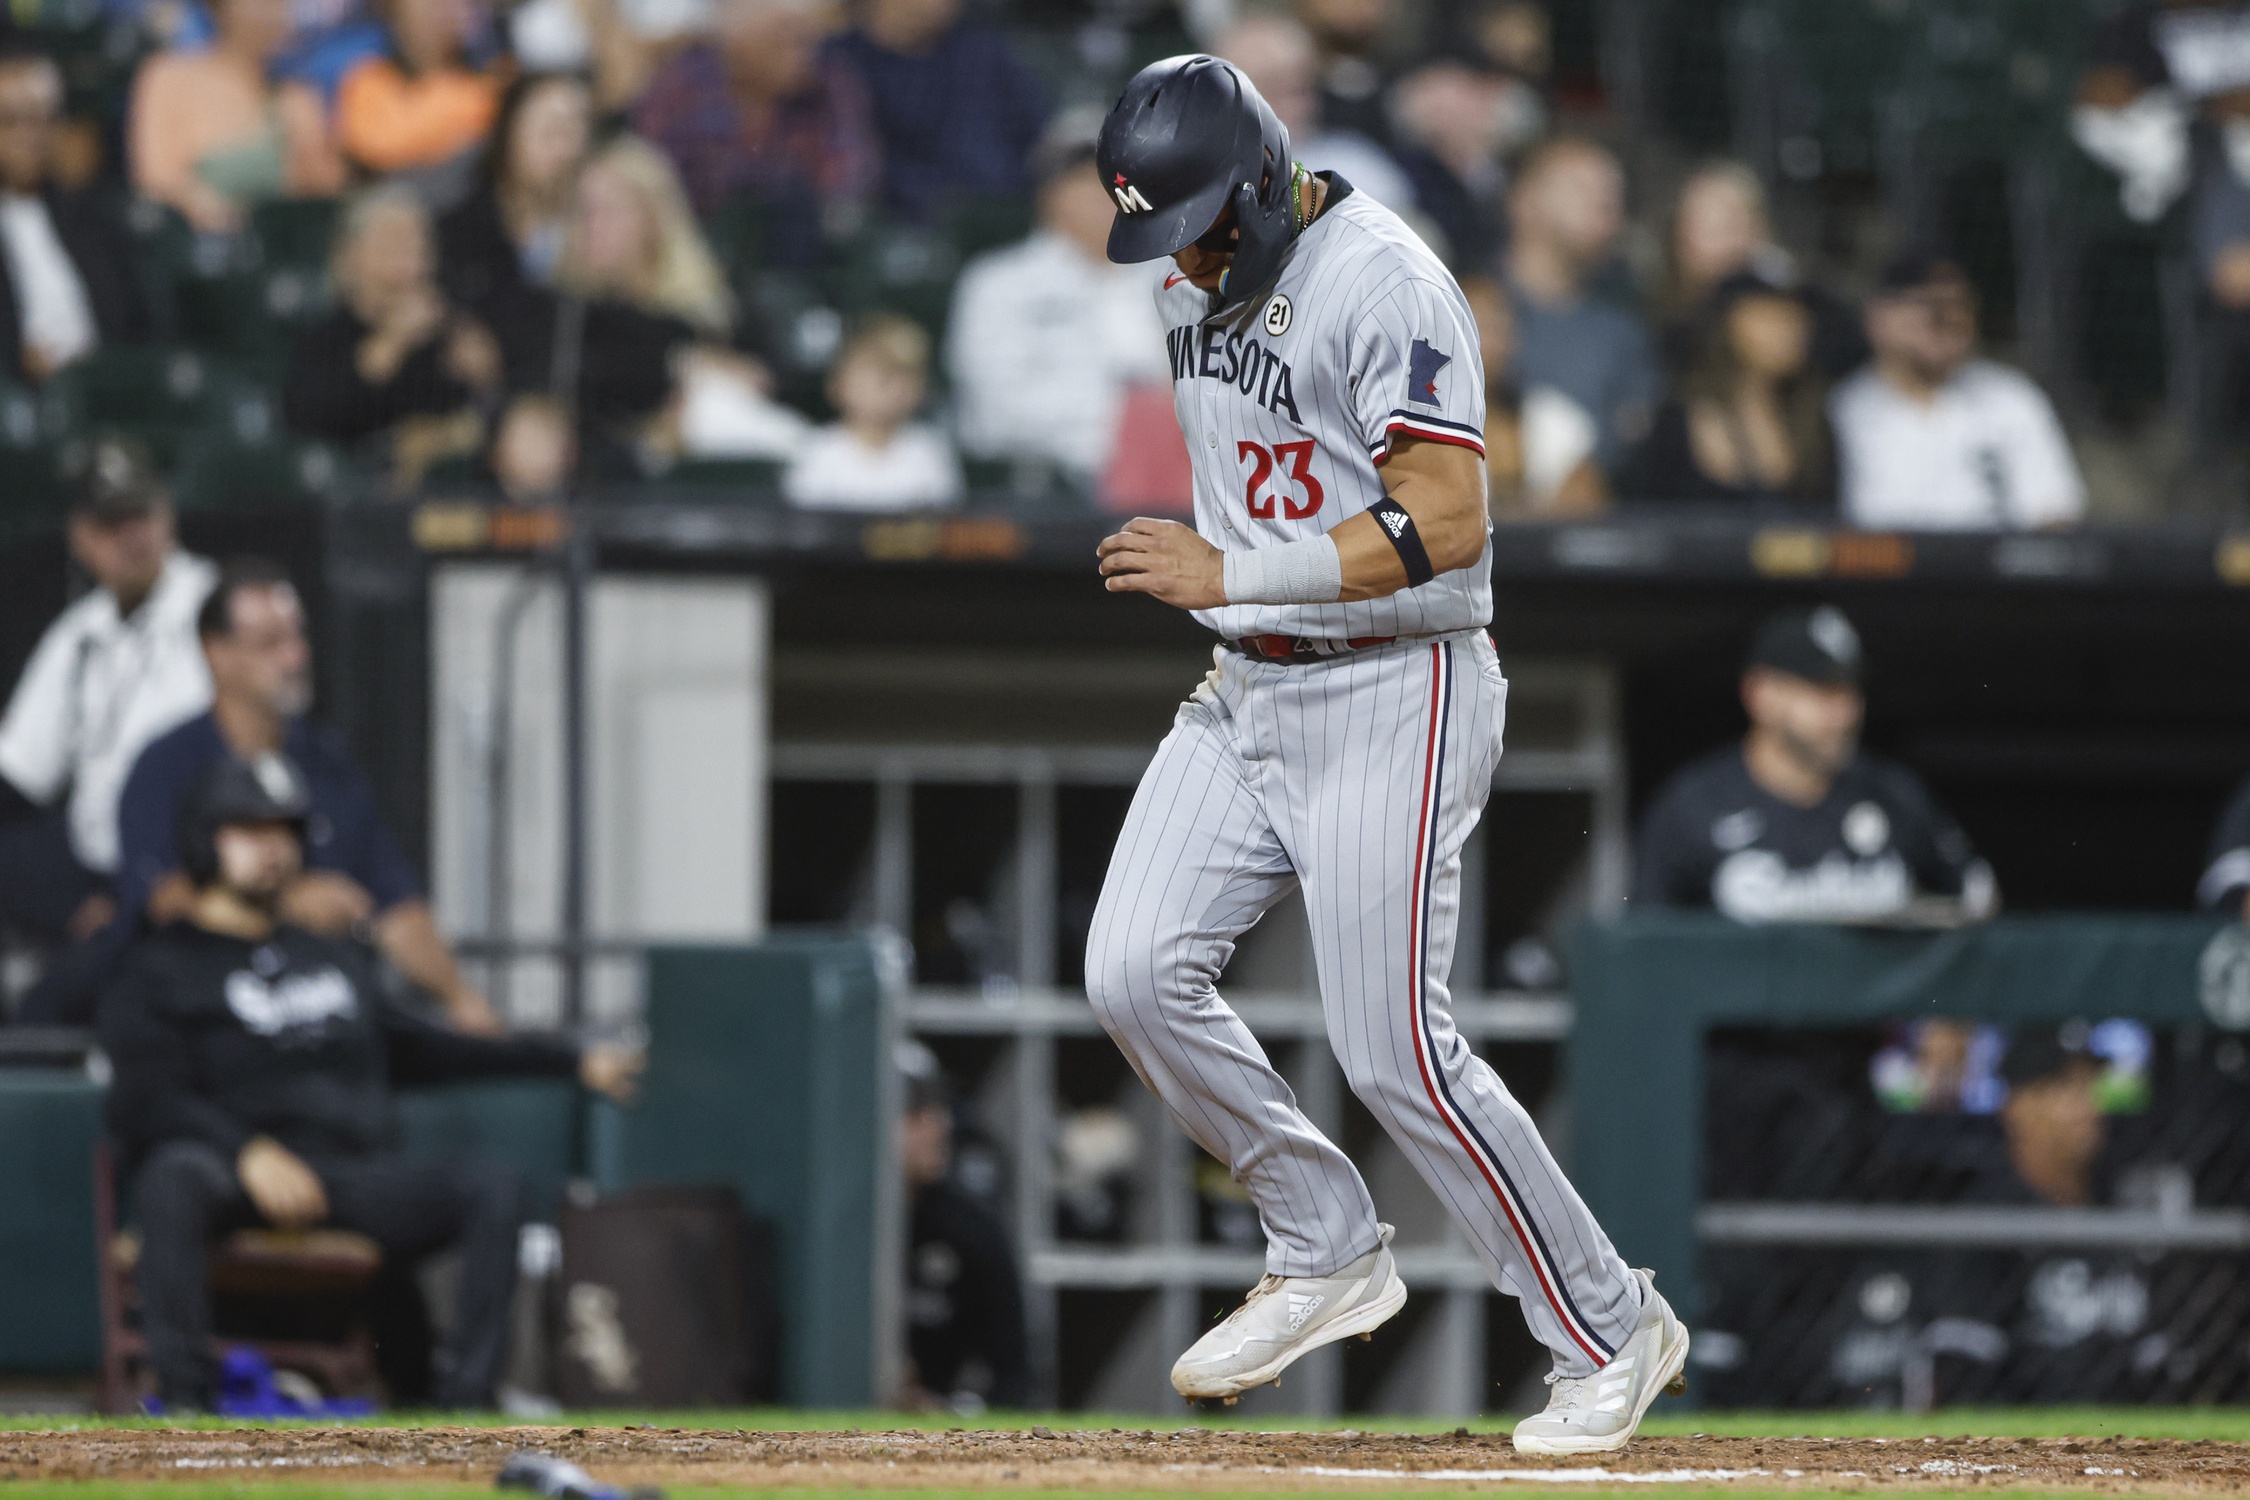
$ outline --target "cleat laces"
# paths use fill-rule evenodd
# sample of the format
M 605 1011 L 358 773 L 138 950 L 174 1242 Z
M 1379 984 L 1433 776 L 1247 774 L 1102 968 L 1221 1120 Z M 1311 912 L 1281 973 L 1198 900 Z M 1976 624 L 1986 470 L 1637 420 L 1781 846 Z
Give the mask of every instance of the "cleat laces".
M 1222 1322 L 1221 1326 L 1229 1326 L 1242 1320 L 1258 1303 L 1281 1290 L 1285 1278 L 1269 1273 L 1262 1277 L 1243 1302 Z
M 1596 1377 L 1569 1378 L 1560 1376 L 1559 1372 L 1550 1371 L 1544 1378 L 1552 1391 L 1546 1414 L 1557 1415 L 1568 1412 L 1584 1412 L 1587 1408 L 1586 1396 L 1588 1388 Z

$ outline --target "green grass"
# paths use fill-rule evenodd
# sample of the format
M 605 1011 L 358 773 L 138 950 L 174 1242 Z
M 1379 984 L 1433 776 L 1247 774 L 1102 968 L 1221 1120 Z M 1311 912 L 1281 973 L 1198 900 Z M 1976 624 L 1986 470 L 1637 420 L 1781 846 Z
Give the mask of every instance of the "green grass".
M 1963 1408 L 1922 1415 L 1891 1411 L 1689 1412 L 1651 1416 L 1642 1429 L 1649 1435 L 1864 1437 L 1979 1436 L 2034 1438 L 2109 1436 L 2250 1442 L 2250 1408 L 2065 1407 Z M 826 1411 L 765 1408 L 741 1410 L 650 1411 L 612 1410 L 566 1414 L 535 1425 L 603 1427 L 638 1425 L 672 1428 L 767 1431 L 1018 1430 L 1037 1424 L 1061 1430 L 1355 1430 L 1376 1432 L 1443 1433 L 1465 1424 L 1474 1433 L 1501 1433 L 1512 1427 L 1512 1418 L 1489 1416 L 1468 1421 L 1351 1416 L 1323 1419 L 1284 1416 L 1238 1417 L 1211 1414 L 1077 1413 L 988 1413 L 971 1420 L 944 1412 Z M 49 1415 L 0 1416 L 0 1430 L 86 1431 L 110 1428 L 231 1430 L 245 1427 L 310 1425 L 299 1422 L 248 1422 L 227 1418 L 168 1419 Z M 497 1414 L 408 1413 L 369 1419 L 366 1425 L 396 1427 L 532 1425 Z
M 1889 1411 L 1711 1412 L 1651 1417 L 1640 1430 L 1648 1435 L 1781 1436 L 1916 1438 L 1930 1436 L 2137 1438 L 2250 1442 L 2250 1407 L 2202 1407 L 2056 1406 L 2028 1408 L 1957 1408 L 1924 1415 Z
M 484 1486 L 452 1484 L 323 1484 L 292 1480 L 185 1481 L 173 1482 L 40 1480 L 0 1482 L 0 1492 L 13 1500 L 401 1500 L 405 1491 L 415 1500 L 492 1500 L 496 1492 Z M 1658 1494 L 1669 1500 L 1805 1500 L 1808 1492 L 1723 1485 L 1602 1488 L 1573 1483 L 1566 1492 L 1587 1498 Z M 772 1487 L 696 1487 L 693 1500 L 841 1500 L 866 1491 Z M 1168 1490 L 1101 1490 L 1099 1500 L 1271 1500 L 1276 1491 Z M 1087 1490 L 1010 1487 L 1000 1491 L 1009 1500 L 1084 1500 Z M 996 1492 L 990 1489 L 913 1489 L 913 1500 L 990 1500 Z M 1915 1489 L 1915 1500 L 1992 1500 L 1993 1491 Z M 2010 1490 L 2006 1500 L 2087 1500 L 2081 1493 Z M 1430 1490 L 1492 1495 L 1501 1487 L 1454 1483 L 1431 1484 Z M 1550 1487 L 1537 1493 L 1552 1496 L 1560 1492 Z M 1340 1494 L 1366 1493 L 1339 1489 Z
M 0 1492 L 13 1500 L 493 1500 L 496 1492 L 483 1486 L 451 1484 L 322 1484 L 291 1480 L 150 1482 L 41 1480 L 0 1482 Z M 1808 1491 L 1752 1488 L 1736 1485 L 1603 1487 L 1576 1484 L 1534 1490 L 1538 1495 L 1603 1500 L 1654 1494 L 1677 1500 L 1807 1500 Z M 844 1500 L 867 1491 L 784 1487 L 695 1487 L 693 1500 Z M 1007 1487 L 1003 1490 L 954 1488 L 899 1491 L 915 1500 L 990 1500 L 996 1492 L 1012 1500 L 1085 1500 L 1086 1490 Z M 1101 1490 L 1098 1500 L 1273 1500 L 1278 1491 L 1171 1490 L 1165 1491 Z M 1520 1483 L 1486 1484 L 1440 1483 L 1430 1485 L 1419 1493 L 1469 1492 L 1487 1497 L 1524 1488 Z M 1995 1490 L 1914 1489 L 1915 1500 L 1993 1500 Z M 2087 1500 L 2087 1494 L 2062 1491 L 2007 1490 L 2005 1500 Z M 1367 1494 L 1364 1488 L 1327 1490 L 1328 1494 Z M 1323 1490 L 1300 1490 L 1287 1493 L 1313 1496 Z

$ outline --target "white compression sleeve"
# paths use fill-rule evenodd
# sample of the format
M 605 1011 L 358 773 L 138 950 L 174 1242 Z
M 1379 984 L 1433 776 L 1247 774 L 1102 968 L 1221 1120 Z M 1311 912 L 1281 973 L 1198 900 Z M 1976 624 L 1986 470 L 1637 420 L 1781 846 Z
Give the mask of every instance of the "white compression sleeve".
M 1223 588 L 1229 604 L 1270 604 L 1335 603 L 1344 586 L 1340 554 L 1332 538 L 1325 535 L 1244 551 L 1223 554 Z

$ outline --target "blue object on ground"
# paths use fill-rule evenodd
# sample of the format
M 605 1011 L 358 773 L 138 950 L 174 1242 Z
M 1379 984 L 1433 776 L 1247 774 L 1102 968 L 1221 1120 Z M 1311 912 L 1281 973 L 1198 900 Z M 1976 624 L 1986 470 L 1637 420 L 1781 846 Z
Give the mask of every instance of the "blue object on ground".
M 334 1398 L 305 1403 L 277 1389 L 272 1365 L 257 1350 L 244 1346 L 230 1346 L 222 1360 L 213 1410 L 220 1415 L 247 1418 L 278 1418 L 289 1417 L 344 1418 L 371 1416 L 376 1408 L 371 1401 L 355 1398 Z
M 498 1488 L 528 1490 L 552 1500 L 646 1500 L 651 1497 L 661 1498 L 661 1491 L 641 1488 L 628 1491 L 597 1482 L 583 1469 L 565 1460 L 538 1453 L 522 1452 L 511 1456 L 502 1469 L 496 1481 Z

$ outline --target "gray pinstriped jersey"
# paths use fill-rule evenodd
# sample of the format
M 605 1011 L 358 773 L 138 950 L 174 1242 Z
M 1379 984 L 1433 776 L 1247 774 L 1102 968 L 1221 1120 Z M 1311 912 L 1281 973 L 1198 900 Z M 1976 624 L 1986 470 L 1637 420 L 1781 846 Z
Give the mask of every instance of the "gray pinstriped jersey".
M 1395 214 L 1360 193 L 1346 191 L 1293 244 L 1271 295 L 1222 322 L 1204 322 L 1210 297 L 1174 274 L 1156 294 L 1171 357 L 1177 415 L 1193 462 L 1196 529 L 1222 551 L 1240 551 L 1314 536 L 1365 510 L 1385 495 L 1379 467 L 1395 435 L 1404 432 L 1483 451 L 1484 377 L 1473 317 L 1453 275 Z M 1327 605 L 1232 605 L 1196 612 L 1194 617 L 1226 638 L 1272 633 L 1321 638 L 1427 635 L 1487 625 L 1491 617 L 1489 546 L 1476 563 L 1385 598 Z

